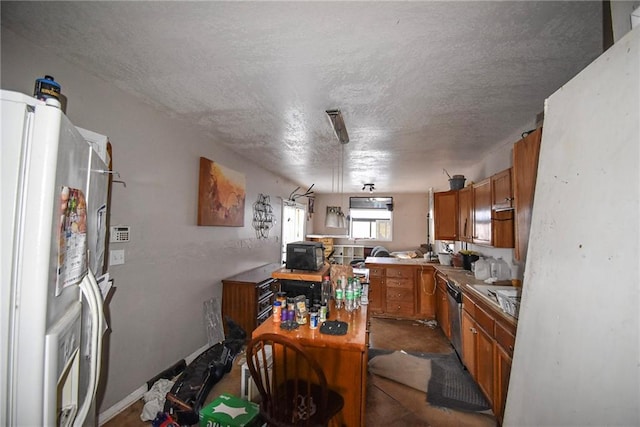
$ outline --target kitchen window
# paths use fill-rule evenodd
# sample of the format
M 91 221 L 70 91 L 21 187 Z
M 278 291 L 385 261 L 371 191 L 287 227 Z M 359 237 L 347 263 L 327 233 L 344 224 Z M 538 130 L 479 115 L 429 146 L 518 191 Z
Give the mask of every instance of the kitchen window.
M 393 208 L 393 199 L 388 197 L 384 198 L 360 197 L 350 197 L 350 239 L 358 239 L 384 241 L 392 241 L 393 218 L 392 214 Z

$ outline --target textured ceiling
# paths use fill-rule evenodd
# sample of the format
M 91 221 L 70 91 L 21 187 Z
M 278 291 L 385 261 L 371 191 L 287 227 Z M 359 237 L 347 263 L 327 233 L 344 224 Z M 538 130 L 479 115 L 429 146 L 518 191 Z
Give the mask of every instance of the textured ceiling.
M 425 192 L 429 186 L 447 185 L 442 168 L 454 173 L 469 166 L 500 144 L 526 130 L 543 108 L 543 101 L 602 52 L 602 3 L 594 1 L 563 2 L 73 2 L 2 2 L 2 25 L 171 115 L 201 127 L 214 144 L 223 144 L 240 155 L 307 188 L 312 183 L 317 193 L 338 191 L 335 170 L 340 163 L 340 148 L 324 110 L 341 109 L 351 141 L 344 148 L 344 192 L 359 191 L 363 183 L 374 182 L 378 192 Z

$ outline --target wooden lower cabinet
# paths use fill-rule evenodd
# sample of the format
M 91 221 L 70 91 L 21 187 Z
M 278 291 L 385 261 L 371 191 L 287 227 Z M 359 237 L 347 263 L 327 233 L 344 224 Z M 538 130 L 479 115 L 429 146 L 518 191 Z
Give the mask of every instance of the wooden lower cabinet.
M 223 287 L 222 294 L 222 305 L 221 309 L 223 318 L 229 317 L 246 331 L 248 340 L 254 329 L 268 318 L 271 314 L 274 296 L 273 289 L 277 282 L 272 277 L 272 272 L 280 268 L 282 264 L 274 263 L 252 269 L 222 280 Z M 229 333 L 226 323 L 224 323 L 225 333 Z
M 385 312 L 390 315 L 401 317 L 414 317 L 415 313 L 416 290 L 415 269 L 411 267 L 400 266 L 386 267 L 385 283 L 386 293 L 386 303 Z
M 384 289 L 384 283 L 385 269 L 382 267 L 369 267 L 369 305 L 368 309 L 371 314 L 379 314 L 384 312 L 384 303 L 385 299 L 383 295 Z
M 422 318 L 433 319 L 436 315 L 436 297 L 434 273 L 435 269 L 431 266 L 412 265 L 387 263 L 388 264 L 374 264 L 368 263 L 369 275 L 369 305 L 368 309 L 371 315 L 382 317 L 406 318 L 413 319 Z
M 462 361 L 489 401 L 500 424 L 503 418 L 508 388 L 515 341 L 515 325 L 505 321 L 500 315 L 493 314 L 487 305 L 483 303 L 477 303 L 465 293 L 463 297 L 462 328 Z
M 418 298 L 417 297 L 418 304 L 416 308 L 418 317 L 432 319 L 436 317 L 436 293 L 435 270 L 433 266 L 424 266 L 417 270 L 416 282 Z
M 480 327 L 477 327 L 476 340 L 477 383 L 487 397 L 488 396 L 490 401 L 493 401 L 494 363 L 493 340 L 490 334 Z
M 462 361 L 473 378 L 477 379 L 476 343 L 476 336 L 477 332 L 476 327 L 476 323 L 466 310 L 463 310 L 462 314 L 461 325 L 462 353 Z
M 509 382 L 512 363 L 512 356 L 499 345 L 496 343 L 494 347 L 494 401 L 492 407 L 494 413 L 499 420 L 503 419 Z
M 446 285 L 446 277 L 439 273 L 435 273 L 436 287 L 436 319 L 446 337 L 451 341 L 451 331 L 449 319 L 449 309 Z

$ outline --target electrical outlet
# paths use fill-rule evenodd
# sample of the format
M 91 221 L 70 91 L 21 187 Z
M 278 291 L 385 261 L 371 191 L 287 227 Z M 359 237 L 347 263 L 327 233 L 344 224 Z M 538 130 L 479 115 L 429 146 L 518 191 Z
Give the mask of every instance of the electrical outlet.
M 111 266 L 120 265 L 125 263 L 125 251 L 123 250 L 110 250 L 109 265 Z

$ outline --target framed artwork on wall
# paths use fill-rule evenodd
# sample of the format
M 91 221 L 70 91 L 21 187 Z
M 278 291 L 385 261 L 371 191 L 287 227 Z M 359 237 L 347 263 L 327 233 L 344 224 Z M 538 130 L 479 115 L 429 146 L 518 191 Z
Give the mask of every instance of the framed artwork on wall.
M 240 227 L 244 226 L 245 194 L 246 183 L 244 174 L 238 172 L 200 156 L 199 186 L 198 197 L 198 211 L 197 226 L 227 226 Z

